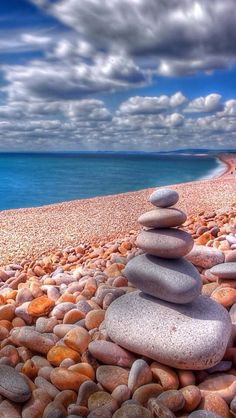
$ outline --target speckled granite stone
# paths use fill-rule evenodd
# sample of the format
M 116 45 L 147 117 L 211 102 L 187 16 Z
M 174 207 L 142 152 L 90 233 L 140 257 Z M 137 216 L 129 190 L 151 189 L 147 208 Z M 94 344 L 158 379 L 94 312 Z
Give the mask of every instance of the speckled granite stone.
M 227 310 L 209 298 L 202 296 L 197 297 L 193 302 L 185 305 L 179 305 L 165 302 L 138 291 L 120 297 L 110 305 L 106 313 L 105 322 L 108 333 L 111 339 L 126 349 L 151 358 L 159 362 L 176 368 L 197 370 L 209 368 L 220 362 L 224 354 L 231 332 L 231 322 Z

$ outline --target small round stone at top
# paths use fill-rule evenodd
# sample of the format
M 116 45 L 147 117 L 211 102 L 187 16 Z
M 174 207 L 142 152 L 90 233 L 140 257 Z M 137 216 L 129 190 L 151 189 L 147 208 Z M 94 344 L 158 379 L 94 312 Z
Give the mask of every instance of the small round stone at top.
M 174 205 L 178 202 L 179 198 L 179 196 L 177 192 L 173 190 L 169 189 L 157 189 L 159 190 L 155 190 L 150 196 L 148 200 L 155 206 L 158 207 L 169 207 Z

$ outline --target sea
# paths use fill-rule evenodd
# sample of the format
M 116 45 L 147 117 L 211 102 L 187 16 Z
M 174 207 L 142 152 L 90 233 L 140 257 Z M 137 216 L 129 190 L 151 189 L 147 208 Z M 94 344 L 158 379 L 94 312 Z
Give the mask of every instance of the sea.
M 0 153 L 0 210 L 41 206 L 66 201 L 120 193 L 161 186 L 209 178 L 216 176 L 223 172 L 226 167 L 216 157 L 207 155 L 189 155 L 184 154 L 178 155 L 153 153 L 111 152 L 62 152 L 58 153 Z

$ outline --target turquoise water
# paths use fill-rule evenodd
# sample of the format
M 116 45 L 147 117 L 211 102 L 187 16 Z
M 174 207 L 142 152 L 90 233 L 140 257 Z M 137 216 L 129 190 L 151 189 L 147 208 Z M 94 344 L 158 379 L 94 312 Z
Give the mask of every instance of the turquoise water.
M 156 187 L 170 184 L 186 182 L 212 175 L 223 168 L 216 158 L 202 157 L 148 154 L 104 153 L 69 153 L 47 154 L 9 154 L 0 154 L 0 209 L 20 208 L 38 206 L 76 199 L 86 198 L 132 191 L 150 187 Z

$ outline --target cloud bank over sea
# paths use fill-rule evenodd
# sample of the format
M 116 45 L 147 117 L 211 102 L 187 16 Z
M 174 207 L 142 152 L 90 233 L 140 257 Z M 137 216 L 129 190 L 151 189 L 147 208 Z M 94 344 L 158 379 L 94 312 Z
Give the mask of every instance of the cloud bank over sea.
M 145 150 L 170 150 L 178 148 L 235 148 L 236 132 L 236 89 L 229 96 L 229 86 L 235 82 L 236 68 L 236 0 L 219 1 L 155 0 L 82 0 L 30 0 L 28 5 L 32 23 L 23 25 L 25 17 L 17 15 L 16 23 L 12 25 L 14 11 L 5 36 L 0 39 L 0 54 L 4 58 L 1 66 L 0 117 L 1 150 L 82 149 Z M 219 75 L 227 76 L 228 90 L 219 81 Z M 6 10 L 5 20 L 9 19 L 10 12 Z

